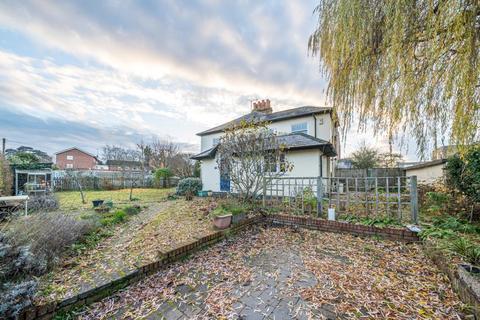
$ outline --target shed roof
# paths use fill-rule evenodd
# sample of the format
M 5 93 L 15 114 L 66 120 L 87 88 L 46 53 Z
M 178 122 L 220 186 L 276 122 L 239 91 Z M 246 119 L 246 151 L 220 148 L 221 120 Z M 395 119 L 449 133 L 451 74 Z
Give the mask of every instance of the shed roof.
M 220 132 L 226 129 L 231 126 L 239 123 L 242 121 L 262 121 L 273 122 L 295 118 L 316 114 L 323 113 L 327 113 L 332 111 L 332 108 L 326 107 L 306 106 L 302 107 L 276 112 L 270 114 L 254 111 L 250 113 L 228 122 L 204 131 L 196 134 L 200 136 L 213 133 Z
M 289 134 L 277 136 L 277 140 L 280 144 L 284 145 L 287 150 L 315 149 L 320 149 L 325 155 L 330 156 L 337 156 L 335 149 L 331 143 L 322 139 L 316 138 L 307 134 L 301 133 L 292 133 Z M 217 150 L 219 145 L 217 145 L 200 153 L 191 157 L 191 159 L 200 160 L 210 158 L 214 158 Z
M 447 159 L 438 159 L 436 160 L 428 161 L 424 162 L 414 165 L 402 168 L 402 169 L 406 171 L 411 170 L 425 168 L 429 167 L 443 164 L 447 162 Z

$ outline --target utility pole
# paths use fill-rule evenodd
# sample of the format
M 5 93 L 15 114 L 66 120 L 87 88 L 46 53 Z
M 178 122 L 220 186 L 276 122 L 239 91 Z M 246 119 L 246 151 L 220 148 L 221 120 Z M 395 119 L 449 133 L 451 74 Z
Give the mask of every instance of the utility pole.
M 2 155 L 5 156 L 6 139 L 7 138 L 2 138 Z

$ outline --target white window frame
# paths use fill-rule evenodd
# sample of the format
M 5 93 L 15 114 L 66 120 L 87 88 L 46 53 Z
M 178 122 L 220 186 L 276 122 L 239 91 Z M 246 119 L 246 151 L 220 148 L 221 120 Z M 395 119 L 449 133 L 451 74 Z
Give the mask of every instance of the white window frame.
M 72 161 L 74 160 L 74 156 L 72 155 L 67 155 L 66 158 L 67 160 Z
M 69 163 L 66 164 L 66 169 L 73 169 L 73 164 Z
M 303 133 L 308 134 L 308 122 L 303 122 L 299 123 L 296 123 L 291 125 L 291 132 L 294 133 Z M 298 128 L 301 126 L 302 126 L 302 128 Z M 303 127 L 304 125 L 304 129 Z
M 215 145 L 219 144 L 220 140 L 220 137 L 216 138 L 213 138 L 212 141 L 212 146 L 217 146 Z

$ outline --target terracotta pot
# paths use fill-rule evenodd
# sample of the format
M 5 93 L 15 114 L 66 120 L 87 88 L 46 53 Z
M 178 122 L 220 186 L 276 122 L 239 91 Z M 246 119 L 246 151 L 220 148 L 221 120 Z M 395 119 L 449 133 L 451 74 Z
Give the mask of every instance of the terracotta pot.
M 232 217 L 231 213 L 227 215 L 219 216 L 214 217 L 213 222 L 216 228 L 217 227 L 219 229 L 225 229 L 229 227 L 231 223 Z

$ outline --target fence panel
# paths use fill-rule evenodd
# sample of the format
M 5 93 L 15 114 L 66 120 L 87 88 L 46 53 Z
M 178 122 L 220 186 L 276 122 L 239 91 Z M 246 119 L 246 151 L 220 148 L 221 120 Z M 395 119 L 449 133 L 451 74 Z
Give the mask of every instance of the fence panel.
M 388 218 L 403 222 L 409 221 L 418 223 L 418 200 L 416 184 L 416 177 L 406 177 L 402 176 L 392 177 L 364 177 L 334 177 L 330 178 L 318 177 L 292 177 L 264 178 L 263 201 L 264 205 L 271 205 L 280 207 L 294 214 L 308 214 L 320 217 L 327 217 L 328 208 L 335 208 L 336 214 L 347 218 L 351 216 L 358 218 Z
M 133 185 L 133 187 L 138 188 L 165 187 L 173 187 L 178 184 L 179 178 L 174 177 L 168 178 L 166 182 L 162 177 L 159 182 L 155 182 L 151 173 L 133 172 L 107 171 L 79 171 L 68 173 L 61 171 L 54 171 L 52 182 L 54 191 L 65 191 L 78 190 L 78 184 L 80 184 L 84 190 L 111 190 L 129 188 Z

